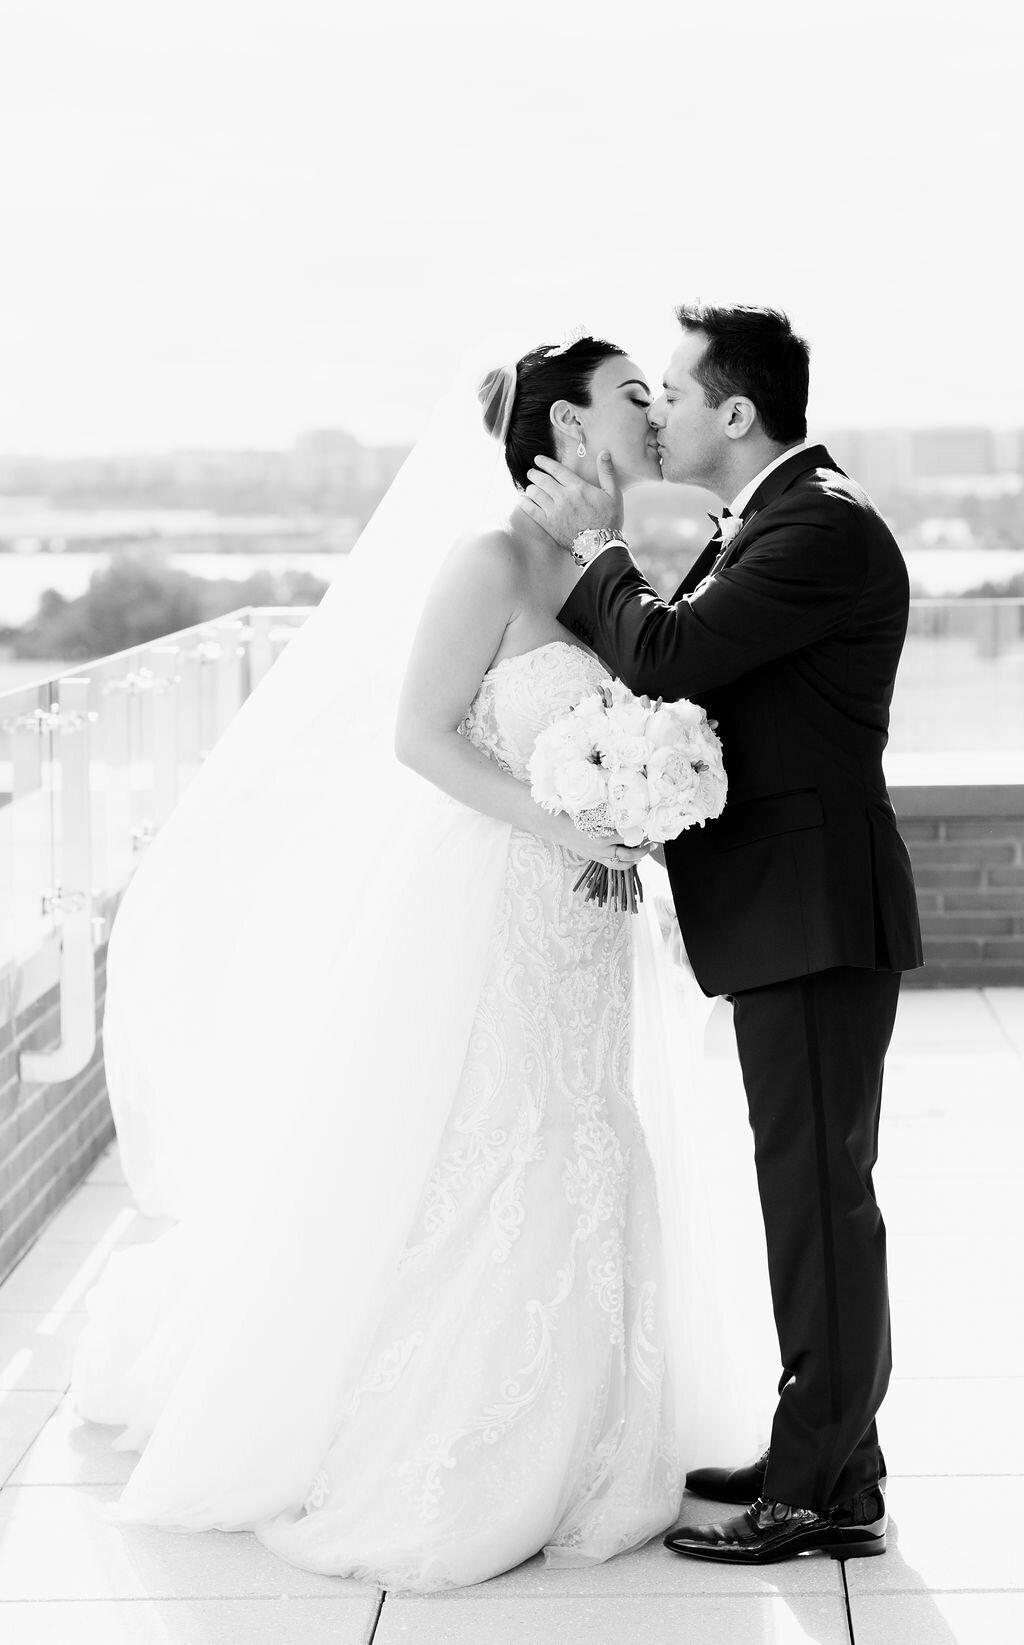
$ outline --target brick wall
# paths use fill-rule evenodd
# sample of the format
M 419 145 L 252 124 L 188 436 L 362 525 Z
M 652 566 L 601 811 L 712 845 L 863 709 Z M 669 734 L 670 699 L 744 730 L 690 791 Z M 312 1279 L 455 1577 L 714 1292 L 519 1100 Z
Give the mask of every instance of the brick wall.
M 893 790 L 893 799 L 913 863 L 923 933 L 926 964 L 921 971 L 906 976 L 908 986 L 961 986 L 1024 985 L 1024 790 L 1014 784 L 999 788 Z
M 107 1098 L 99 1039 L 89 1066 L 74 1078 L 54 1085 L 28 1084 L 18 1078 L 18 1054 L 23 1049 L 46 1050 L 59 1042 L 59 1001 L 56 987 L 0 1028 L 0 1280 L 7 1274 L 113 1137 L 113 1125 Z M 101 1017 L 104 994 L 106 948 L 96 955 L 97 1017 Z

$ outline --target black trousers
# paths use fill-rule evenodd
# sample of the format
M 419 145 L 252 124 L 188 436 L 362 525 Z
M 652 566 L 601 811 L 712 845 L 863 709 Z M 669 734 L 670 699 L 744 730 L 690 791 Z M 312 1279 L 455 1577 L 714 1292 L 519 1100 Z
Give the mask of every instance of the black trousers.
M 838 968 L 735 995 L 734 1022 L 754 1141 L 757 1176 L 766 1234 L 769 1273 L 783 1368 L 764 1493 L 781 1501 L 822 1510 L 877 1483 L 879 1458 L 875 1416 L 888 1387 L 891 1359 L 885 1229 L 873 1190 L 884 1061 L 895 1018 L 901 975 L 893 972 Z

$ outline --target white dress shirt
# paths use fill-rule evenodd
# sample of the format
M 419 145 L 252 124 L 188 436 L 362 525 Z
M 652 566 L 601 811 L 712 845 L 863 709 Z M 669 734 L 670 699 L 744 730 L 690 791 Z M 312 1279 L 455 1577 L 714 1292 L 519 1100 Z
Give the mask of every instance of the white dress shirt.
M 754 493 L 769 474 L 800 452 L 810 448 L 812 442 L 806 438 L 799 443 L 786 449 L 748 482 L 728 505 L 730 513 L 736 516 L 742 516 Z

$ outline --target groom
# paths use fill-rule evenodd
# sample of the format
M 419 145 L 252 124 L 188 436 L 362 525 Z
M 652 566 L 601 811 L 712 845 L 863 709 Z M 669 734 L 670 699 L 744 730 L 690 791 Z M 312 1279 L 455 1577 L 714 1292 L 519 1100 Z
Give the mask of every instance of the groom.
M 697 700 L 718 723 L 729 779 L 729 800 L 722 817 L 667 844 L 666 861 L 687 953 L 705 993 L 730 997 L 750 1119 L 783 1370 L 769 1451 L 751 1467 L 700 1469 L 686 1478 L 692 1493 L 751 1505 L 744 1514 L 712 1525 L 681 1525 L 665 1541 L 680 1554 L 739 1563 L 775 1562 L 818 1547 L 841 1557 L 884 1552 L 886 1519 L 875 1418 L 891 1372 L 884 1224 L 873 1191 L 884 1055 L 891 1037 L 902 971 L 923 963 L 912 874 L 881 771 L 890 702 L 908 617 L 908 579 L 899 548 L 872 504 L 821 446 L 806 443 L 808 349 L 782 314 L 760 307 L 677 309 L 682 334 L 651 415 L 666 480 L 703 486 L 727 502 L 716 533 L 671 600 L 663 601 L 642 577 L 621 535 L 621 500 L 607 453 L 601 456 L 598 488 L 539 456 L 522 506 L 572 554 L 581 574 L 558 617 L 637 693 Z

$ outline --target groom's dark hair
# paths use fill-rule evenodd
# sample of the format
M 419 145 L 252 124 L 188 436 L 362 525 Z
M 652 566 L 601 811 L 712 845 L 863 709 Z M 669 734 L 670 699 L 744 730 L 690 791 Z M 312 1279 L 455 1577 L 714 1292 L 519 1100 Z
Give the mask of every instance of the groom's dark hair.
M 585 336 L 566 346 L 543 345 L 529 352 L 517 362 L 515 395 L 504 448 L 507 467 L 517 488 L 524 491 L 529 483 L 528 472 L 538 454 L 556 458 L 554 430 L 549 417 L 551 406 L 558 400 L 564 399 L 578 406 L 589 407 L 591 403 L 591 380 L 596 369 L 606 359 L 625 355 L 625 350 L 603 339 Z M 498 432 L 488 421 L 488 394 L 491 381 L 489 376 L 481 387 L 480 398 L 485 407 L 485 425 L 493 434 Z
M 697 304 L 679 306 L 674 312 L 684 330 L 704 332 L 709 342 L 691 374 L 703 386 L 706 405 L 716 407 L 731 395 L 744 395 L 755 404 L 765 434 L 772 440 L 785 445 L 806 437 L 807 428 L 806 412 L 809 383 L 809 345 L 793 331 L 786 314 L 773 308 L 745 306 L 729 307 Z

